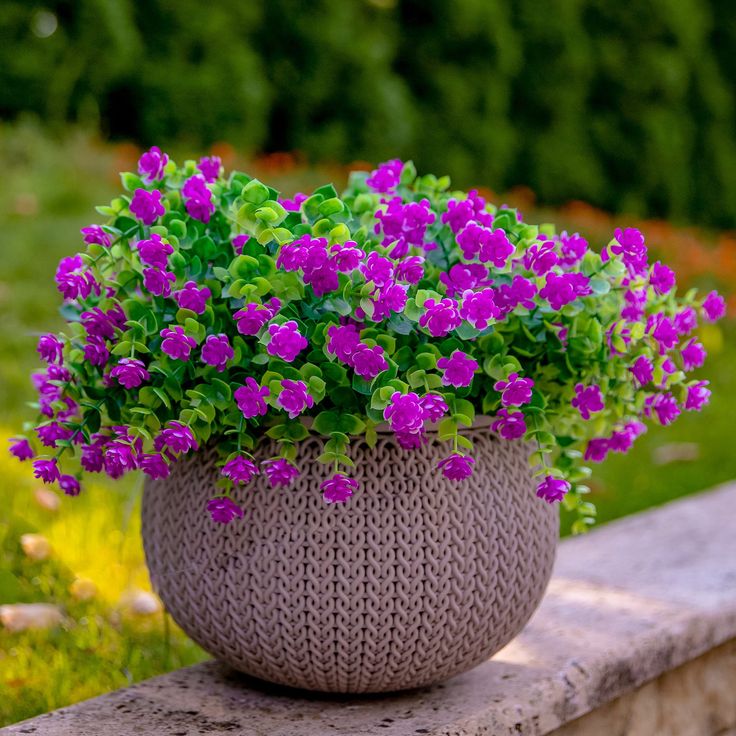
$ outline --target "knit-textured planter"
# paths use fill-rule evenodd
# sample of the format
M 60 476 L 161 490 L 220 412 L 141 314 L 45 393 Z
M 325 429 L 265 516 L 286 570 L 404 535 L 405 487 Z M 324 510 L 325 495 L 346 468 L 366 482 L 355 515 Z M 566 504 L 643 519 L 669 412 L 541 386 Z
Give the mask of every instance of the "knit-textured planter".
M 447 454 L 447 445 L 433 438 L 419 451 L 403 451 L 390 433 L 380 434 L 375 449 L 355 440 L 350 447 L 360 489 L 346 505 L 325 505 L 318 487 L 328 471 L 316 461 L 322 442 L 315 438 L 300 445 L 301 476 L 290 489 L 272 490 L 262 476 L 236 493 L 246 516 L 223 527 L 211 521 L 204 506 L 215 491 L 215 453 L 202 452 L 175 464 L 169 479 L 146 482 L 143 506 L 143 540 L 152 582 L 175 621 L 205 650 L 239 670 L 272 682 L 313 690 L 353 693 L 390 691 L 432 684 L 475 666 L 499 650 L 519 632 L 539 604 L 551 574 L 558 533 L 557 509 L 536 498 L 523 444 L 498 440 L 486 426 L 468 431 L 475 444 L 473 477 L 459 484 L 448 481 L 435 469 L 438 459 Z M 275 450 L 266 444 L 256 456 L 269 457 Z

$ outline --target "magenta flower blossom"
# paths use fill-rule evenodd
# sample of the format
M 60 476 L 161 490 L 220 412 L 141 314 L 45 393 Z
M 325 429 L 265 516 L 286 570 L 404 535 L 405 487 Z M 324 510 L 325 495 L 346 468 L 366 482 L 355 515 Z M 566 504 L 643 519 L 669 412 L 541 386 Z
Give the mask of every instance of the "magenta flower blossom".
M 375 233 L 383 233 L 382 245 L 386 246 L 393 245 L 390 254 L 392 258 L 403 258 L 412 246 L 427 248 L 424 241 L 428 226 L 435 222 L 436 216 L 431 210 L 428 199 L 424 199 L 420 202 L 411 202 L 403 203 L 400 197 L 394 197 L 388 203 L 385 211 L 378 210 L 375 214 L 376 220 Z
M 91 272 L 84 270 L 82 256 L 78 254 L 73 257 L 62 258 L 56 271 L 55 278 L 59 292 L 69 301 L 77 299 L 85 299 L 93 292 L 100 294 L 100 287 Z
M 201 350 L 201 358 L 203 363 L 213 366 L 220 372 L 225 371 L 227 361 L 234 359 L 234 351 L 226 334 L 219 334 L 217 335 L 209 335 L 206 339 Z
M 9 438 L 10 445 L 9 452 L 17 459 L 22 462 L 26 460 L 34 458 L 34 453 L 29 441 L 25 438 Z
M 203 176 L 196 175 L 189 178 L 181 189 L 187 213 L 193 218 L 208 223 L 215 210 L 215 205 L 210 191 Z
M 654 412 L 660 424 L 665 426 L 670 424 L 680 415 L 681 411 L 674 396 L 670 392 L 665 392 L 648 397 L 645 403 L 646 412 L 649 417 Z
M 40 426 L 35 430 L 39 439 L 44 446 L 52 448 L 56 448 L 58 439 L 68 439 L 72 436 L 72 432 L 57 422 L 51 422 L 51 423 Z
M 190 451 L 200 449 L 191 429 L 187 426 L 177 421 L 169 421 L 159 435 L 164 447 L 175 453 L 185 453 Z
M 549 503 L 560 502 L 569 491 L 571 486 L 569 482 L 565 480 L 556 478 L 548 475 L 538 484 L 536 492 L 537 497 L 542 499 Z
M 587 445 L 584 455 L 584 459 L 589 462 L 594 462 L 599 463 L 604 461 L 610 449 L 609 439 L 603 438 L 596 438 L 590 440 Z
M 712 392 L 707 388 L 709 381 L 702 380 L 688 386 L 686 399 L 684 405 L 684 409 L 688 411 L 700 411 L 709 401 Z
M 379 288 L 378 293 L 373 295 L 374 313 L 371 320 L 378 323 L 384 319 L 389 318 L 392 312 L 402 312 L 407 302 L 407 286 L 400 284 L 390 282 Z
M 302 203 L 309 197 L 307 195 L 301 192 L 297 192 L 292 199 L 287 198 L 279 199 L 279 203 L 289 212 L 299 212 Z
M 267 352 L 271 355 L 279 357 L 288 362 L 292 362 L 303 349 L 307 347 L 308 341 L 299 333 L 296 321 L 288 321 L 281 325 L 277 325 L 273 324 L 269 326 L 268 333 L 271 339 L 267 347 Z
M 146 369 L 144 364 L 141 360 L 133 358 L 123 358 L 118 363 L 110 372 L 111 377 L 118 380 L 119 383 L 127 389 L 131 389 L 139 386 L 145 381 L 150 380 L 150 374 Z
M 476 292 L 469 290 L 464 291 L 462 295 L 462 305 L 460 309 L 460 316 L 467 321 L 477 329 L 484 330 L 488 325 L 491 320 L 495 320 L 501 316 L 501 310 L 495 305 L 494 292 L 492 288 L 486 288 Z
M 440 420 L 447 413 L 449 409 L 447 404 L 442 396 L 438 394 L 428 393 L 421 397 L 420 402 L 423 414 L 423 419 L 434 423 Z
M 396 433 L 417 433 L 423 429 L 424 413 L 420 398 L 414 391 L 403 395 L 397 391 L 392 394 L 390 401 L 383 413 L 384 419 L 389 422 L 391 429 Z
M 36 459 L 33 463 L 33 473 L 35 478 L 42 480 L 45 484 L 50 484 L 58 481 L 60 474 L 56 458 L 50 459 Z
M 474 462 L 474 458 L 457 453 L 453 453 L 448 457 L 443 459 L 438 462 L 437 469 L 442 471 L 443 475 L 448 479 L 456 481 L 462 480 L 472 475 Z
M 399 184 L 403 163 L 400 159 L 392 159 L 379 165 L 370 175 L 366 180 L 366 185 L 375 191 L 381 193 L 392 193 Z
M 627 305 L 621 311 L 621 316 L 629 322 L 638 322 L 644 317 L 644 309 L 647 303 L 647 293 L 645 289 L 635 290 L 630 289 L 625 292 L 624 297 Z
M 645 356 L 641 354 L 628 369 L 641 387 L 653 380 L 653 364 L 651 360 Z
M 131 213 L 140 221 L 145 225 L 152 225 L 157 219 L 165 214 L 165 209 L 161 201 L 162 193 L 157 190 L 149 192 L 143 189 L 136 189 L 129 208 Z
M 546 276 L 545 286 L 540 290 L 539 295 L 548 301 L 553 310 L 559 311 L 567 304 L 572 302 L 579 297 L 589 295 L 592 291 L 589 286 L 589 279 L 583 273 L 566 273 L 559 275 L 551 271 Z
M 486 202 L 484 198 L 477 194 L 477 190 L 470 190 L 465 200 L 458 200 L 452 199 L 447 202 L 447 210 L 442 216 L 441 220 L 443 224 L 448 224 L 453 232 L 457 235 L 470 221 L 474 221 L 485 227 L 490 227 L 493 221 L 493 215 L 486 211 Z
M 250 240 L 250 236 L 243 234 L 233 237 L 232 244 L 234 252 L 238 254 L 242 254 L 245 244 Z
M 200 158 L 197 167 L 206 182 L 211 183 L 218 179 L 222 170 L 222 161 L 220 157 L 216 156 L 208 156 Z
M 234 483 L 239 483 L 243 484 L 247 483 L 260 472 L 253 460 L 243 455 L 238 455 L 224 464 L 221 470 L 221 475 L 229 479 Z
M 243 308 L 236 312 L 233 316 L 237 323 L 237 327 L 239 332 L 244 335 L 257 335 L 262 328 L 274 315 L 278 308 L 274 311 L 265 305 L 253 302 L 249 302 L 243 306 Z M 280 302 L 276 300 L 278 304 L 280 308 Z
M 707 352 L 703 346 L 696 338 L 691 338 L 681 349 L 681 353 L 684 369 L 690 371 L 702 366 L 707 356 Z
M 167 478 L 170 474 L 171 470 L 169 465 L 162 455 L 157 453 L 142 454 L 139 459 L 139 467 L 144 473 L 152 479 L 160 479 Z
M 83 312 L 81 316 L 81 321 L 89 336 L 97 336 L 109 339 L 113 339 L 117 330 L 123 328 L 127 319 L 121 307 L 117 304 L 114 308 L 104 311 L 95 306 L 92 310 Z
M 588 244 L 586 240 L 577 233 L 569 235 L 564 230 L 557 238 L 560 247 L 561 257 L 560 263 L 565 268 L 570 268 L 574 266 L 582 260 L 588 250 Z
M 154 146 L 143 154 L 138 161 L 138 172 L 144 180 L 150 183 L 160 180 L 164 177 L 164 170 L 169 160 L 168 154 L 162 152 L 159 147 Z
M 350 364 L 352 356 L 360 343 L 359 334 L 357 328 L 351 324 L 342 326 L 332 325 L 327 329 L 327 352 L 336 355 L 340 361 Z
M 81 448 L 81 454 L 80 463 L 84 470 L 88 472 L 100 473 L 104 467 L 104 448 L 110 439 L 99 435 L 93 435 L 93 442 L 90 444 L 83 444 Z
M 110 356 L 106 341 L 102 338 L 98 336 L 93 335 L 87 338 L 84 348 L 84 357 L 86 361 L 95 366 L 103 366 L 107 364 Z
M 571 405 L 577 409 L 584 420 L 589 420 L 591 413 L 602 411 L 605 407 L 603 396 L 600 387 L 596 385 L 586 386 L 579 382 L 575 387 L 575 395 L 571 401 Z
M 200 289 L 194 281 L 187 281 L 182 289 L 174 292 L 174 296 L 180 308 L 188 309 L 200 315 L 205 312 L 207 299 L 211 298 L 211 290 L 205 286 Z
M 67 474 L 60 474 L 58 481 L 59 486 L 64 493 L 69 496 L 74 497 L 78 496 L 81 491 L 81 486 L 79 480 L 74 476 Z
M 457 387 L 467 387 L 473 382 L 473 374 L 478 370 L 479 366 L 475 360 L 462 351 L 454 350 L 450 357 L 443 357 L 438 360 L 437 364 L 438 368 L 444 371 L 442 378 L 442 385 L 451 385 Z
M 371 347 L 360 342 L 350 358 L 350 363 L 354 369 L 355 373 L 366 380 L 372 380 L 382 372 L 388 368 L 388 364 L 385 358 L 385 350 L 379 345 Z
M 338 271 L 345 273 L 351 272 L 357 268 L 365 257 L 365 251 L 357 247 L 357 244 L 353 241 L 347 241 L 342 244 L 335 244 L 330 247 L 330 253 Z
M 160 350 L 173 359 L 184 361 L 188 361 L 191 355 L 191 351 L 197 344 L 195 339 L 186 335 L 183 327 L 177 325 L 172 328 L 165 328 L 159 333 L 163 339 Z
M 50 364 L 62 364 L 63 360 L 63 350 L 64 344 L 52 332 L 41 335 L 38 341 L 37 350 L 42 360 Z
M 152 233 L 149 239 L 145 239 L 137 242 L 136 246 L 141 262 L 152 267 L 162 269 L 166 269 L 168 265 L 168 256 L 174 252 L 174 248 L 168 243 L 163 242 L 161 236 L 156 233 Z
M 507 440 L 512 440 L 520 438 L 526 433 L 527 429 L 522 411 L 510 411 L 507 409 L 503 408 L 498 410 L 496 417 L 490 428 L 496 432 L 503 438 Z
M 726 312 L 726 304 L 724 298 L 719 295 L 717 291 L 713 290 L 706 297 L 702 305 L 703 314 L 705 319 L 709 322 L 715 322 L 722 318 Z
M 504 406 L 519 406 L 530 403 L 534 384 L 533 379 L 527 378 L 520 378 L 516 372 L 509 375 L 508 380 L 504 381 L 497 381 L 494 385 L 494 390 L 502 392 L 501 401 Z
M 673 325 L 679 336 L 683 336 L 688 334 L 694 330 L 697 326 L 697 312 L 691 307 L 689 306 L 676 313 L 673 319 Z
M 264 399 L 270 395 L 270 389 L 266 386 L 261 387 L 254 378 L 248 376 L 245 380 L 245 385 L 238 388 L 234 393 L 234 397 L 239 408 L 246 419 L 265 415 L 269 408 Z
M 237 518 L 242 518 L 244 514 L 243 509 L 231 499 L 226 496 L 219 496 L 209 500 L 206 505 L 206 510 L 210 515 L 213 522 L 226 525 Z
M 440 273 L 440 281 L 446 286 L 447 292 L 447 296 L 453 297 L 466 291 L 471 291 L 479 287 L 491 285 L 493 282 L 489 277 L 489 272 L 487 267 L 482 264 L 474 263 L 468 264 L 456 264 L 451 267 L 449 271 Z
M 675 285 L 676 281 L 674 271 L 658 261 L 652 267 L 649 282 L 656 292 L 661 295 L 667 294 Z
M 83 241 L 87 244 L 96 244 L 105 247 L 111 247 L 112 242 L 108 233 L 99 225 L 94 224 L 89 226 L 81 228 L 80 232 L 83 236 Z
M 369 253 L 367 258 L 364 262 L 360 264 L 359 269 L 367 281 L 371 281 L 377 286 L 382 286 L 392 280 L 394 273 L 394 265 L 392 261 L 374 251 Z
M 647 323 L 646 331 L 651 333 L 652 337 L 656 340 L 659 346 L 659 352 L 663 355 L 677 344 L 678 339 L 678 335 L 671 320 L 662 313 L 650 316 Z
M 533 243 L 527 250 L 523 258 L 523 264 L 526 269 L 532 271 L 536 276 L 542 276 L 552 269 L 558 263 L 559 258 L 555 250 L 556 243 L 552 240 L 546 239 L 546 236 L 540 236 L 537 242 Z
M 515 247 L 509 240 L 504 230 L 500 229 L 493 230 L 482 226 L 475 222 L 470 222 L 457 236 L 457 242 L 461 249 L 466 260 L 472 260 L 476 258 L 484 263 L 492 263 L 496 268 L 500 269 L 505 267 L 509 258 L 515 251 Z
M 296 381 L 288 379 L 281 380 L 282 389 L 277 399 L 277 404 L 287 412 L 290 419 L 294 419 L 306 409 L 314 407 L 314 399 L 308 392 L 306 383 L 300 380 Z
M 425 311 L 420 318 L 419 322 L 420 326 L 425 327 L 433 337 L 441 337 L 446 335 L 453 330 L 460 326 L 462 322 L 457 304 L 454 300 L 445 297 L 438 302 L 431 298 L 424 301 L 424 307 Z
M 647 249 L 645 245 L 644 237 L 640 231 L 635 228 L 617 228 L 614 233 L 615 243 L 604 249 L 602 256 L 605 262 L 609 256 L 608 251 L 621 257 L 629 272 L 633 276 L 643 276 L 647 269 Z
M 521 306 L 527 309 L 532 309 L 536 306 L 534 300 L 537 293 L 537 288 L 534 283 L 519 275 L 515 275 L 510 284 L 503 284 L 494 292 L 494 299 L 500 310 L 502 315 L 506 315 L 513 311 L 516 307 Z
M 275 458 L 263 462 L 261 466 L 267 477 L 272 487 L 285 487 L 291 485 L 296 478 L 300 475 L 300 471 L 292 464 L 284 458 Z
M 424 277 L 424 268 L 425 258 L 421 256 L 410 256 L 402 260 L 397 264 L 396 271 L 396 279 L 402 281 L 412 284 L 418 283 Z
M 147 268 L 143 270 L 144 281 L 143 285 L 145 289 L 155 296 L 169 297 L 171 294 L 171 286 L 176 280 L 174 273 L 156 268 Z
M 358 482 L 341 473 L 335 473 L 333 476 L 327 479 L 320 484 L 320 488 L 323 493 L 323 499 L 327 504 L 344 503 L 349 500 L 358 488 Z

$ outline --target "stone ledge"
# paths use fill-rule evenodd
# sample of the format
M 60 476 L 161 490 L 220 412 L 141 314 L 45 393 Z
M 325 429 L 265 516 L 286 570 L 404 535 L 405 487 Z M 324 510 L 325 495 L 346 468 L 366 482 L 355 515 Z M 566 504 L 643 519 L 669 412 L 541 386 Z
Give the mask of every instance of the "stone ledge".
M 0 735 L 31 734 L 38 736 L 122 736 L 130 734 L 169 736 L 244 734 L 258 736 L 384 735 L 468 736 L 518 734 L 542 736 L 634 691 L 650 681 L 736 638 L 736 535 L 733 518 L 736 507 L 736 483 L 613 523 L 583 537 L 562 541 L 551 585 L 542 605 L 521 635 L 492 659 L 468 673 L 431 688 L 385 696 L 325 696 L 280 688 L 238 675 L 212 661 L 188 668 L 0 730 Z

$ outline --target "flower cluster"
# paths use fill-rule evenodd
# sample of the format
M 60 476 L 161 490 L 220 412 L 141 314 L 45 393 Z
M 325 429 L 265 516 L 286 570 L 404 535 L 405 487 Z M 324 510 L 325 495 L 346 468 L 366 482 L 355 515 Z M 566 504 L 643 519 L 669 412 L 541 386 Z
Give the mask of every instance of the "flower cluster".
M 667 426 L 683 412 L 700 410 L 709 400 L 708 382 L 694 375 L 707 357 L 697 334 L 699 319 L 709 323 L 724 316 L 725 302 L 717 293 L 677 295 L 675 273 L 659 261 L 649 264 L 646 240 L 636 228 L 618 229 L 598 253 L 581 236 L 526 224 L 515 210 L 490 204 L 476 192 L 450 191 L 447 178 L 418 177 L 412 164 L 392 159 L 369 174 L 355 171 L 342 198 L 331 185 L 288 199 L 241 172 L 225 173 L 220 160 L 210 156 L 179 166 L 156 146 L 140 157 L 138 172 L 121 175 L 127 193 L 98 210 L 107 220 L 81 229 L 83 249 L 60 262 L 55 278 L 69 323 L 60 334 L 42 334 L 37 347 L 44 369 L 33 375 L 39 419 L 29 433 L 12 439 L 10 451 L 20 460 L 32 462 L 36 477 L 78 495 L 82 472 L 117 476 L 139 469 L 153 479 L 165 478 L 178 458 L 212 442 L 221 453 L 219 491 L 205 504 L 214 521 L 224 523 L 244 517 L 245 488 L 260 476 L 276 489 L 291 486 L 299 476 L 299 445 L 312 434 L 322 438 L 325 473 L 320 489 L 326 504 L 347 503 L 361 488 L 350 458 L 350 443 L 356 436 L 374 444 L 383 424 L 408 453 L 425 444 L 432 432 L 449 447 L 436 469 L 461 485 L 476 471 L 471 432 L 477 414 L 491 415 L 490 429 L 505 442 L 526 442 L 540 499 L 563 503 L 580 514 L 578 532 L 592 521 L 592 505 L 584 500 L 588 470 L 580 463 L 601 461 L 611 452 L 627 452 L 650 420 Z M 263 459 L 264 437 L 275 454 Z

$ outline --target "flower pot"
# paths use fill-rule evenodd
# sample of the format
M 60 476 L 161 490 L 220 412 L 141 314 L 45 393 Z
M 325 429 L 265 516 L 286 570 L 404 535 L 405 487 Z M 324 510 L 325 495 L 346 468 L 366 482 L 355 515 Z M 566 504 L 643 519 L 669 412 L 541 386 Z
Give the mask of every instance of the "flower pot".
M 551 574 L 558 533 L 557 509 L 536 498 L 523 444 L 499 440 L 486 426 L 467 431 L 475 444 L 474 476 L 459 484 L 445 479 L 436 469 L 437 461 L 449 451 L 431 432 L 428 444 L 416 451 L 403 451 L 390 433 L 381 433 L 373 450 L 357 439 L 350 448 L 360 489 L 346 505 L 325 505 L 318 487 L 327 470 L 315 461 L 323 443 L 315 438 L 300 446 L 301 476 L 290 489 L 271 489 L 263 476 L 236 492 L 246 516 L 225 526 L 216 525 L 205 512 L 205 503 L 214 493 L 216 453 L 205 451 L 176 463 L 169 479 L 146 482 L 143 505 L 143 540 L 153 585 L 176 622 L 204 649 L 235 668 L 268 681 L 311 690 L 351 693 L 390 691 L 428 685 L 472 668 L 498 651 L 520 631 L 539 604 Z M 276 451 L 266 443 L 256 457 L 267 458 Z

